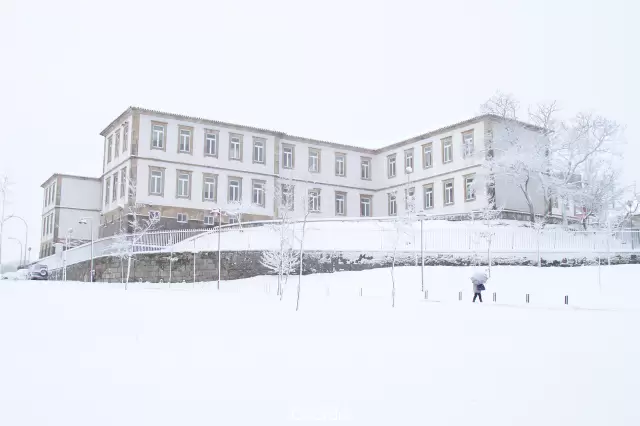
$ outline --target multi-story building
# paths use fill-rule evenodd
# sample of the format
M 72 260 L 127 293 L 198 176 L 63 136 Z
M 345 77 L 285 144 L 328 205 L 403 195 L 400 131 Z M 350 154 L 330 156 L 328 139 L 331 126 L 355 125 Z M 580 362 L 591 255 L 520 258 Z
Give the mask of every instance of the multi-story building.
M 405 192 L 415 198 L 415 209 L 444 215 L 468 213 L 486 207 L 489 202 L 485 189 L 485 147 L 500 130 L 496 117 L 489 115 L 479 116 L 378 149 L 370 149 L 294 136 L 281 132 L 134 107 L 130 107 L 103 130 L 104 142 L 101 207 L 101 236 L 110 235 L 126 227 L 127 205 L 133 201 L 142 208 L 139 214 L 157 216 L 163 229 L 213 225 L 216 219 L 211 210 L 242 211 L 244 221 L 273 218 L 279 205 L 274 196 L 282 188 L 293 191 L 293 216 L 301 217 L 308 204 L 312 217 L 369 216 L 392 216 L 401 214 L 407 209 Z M 507 210 L 527 212 L 527 207 L 518 189 L 504 179 L 495 182 L 495 202 Z M 539 129 L 524 123 L 516 123 L 525 137 L 539 137 Z M 536 211 L 541 213 L 544 207 L 541 197 L 534 196 Z
M 68 232 L 73 245 L 91 240 L 91 226 L 96 237 L 98 235 L 101 207 L 100 198 L 102 191 L 100 178 L 85 177 L 60 174 L 53 174 L 40 186 L 44 189 L 41 231 L 40 258 L 55 254 L 55 243 L 64 243 Z M 78 223 L 85 218 L 84 223 Z

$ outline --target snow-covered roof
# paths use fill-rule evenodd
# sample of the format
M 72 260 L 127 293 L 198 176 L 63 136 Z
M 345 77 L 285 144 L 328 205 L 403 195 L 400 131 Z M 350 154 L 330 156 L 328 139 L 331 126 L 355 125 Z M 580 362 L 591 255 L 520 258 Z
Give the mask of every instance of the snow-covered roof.
M 54 173 L 40 185 L 43 188 L 49 183 L 53 180 L 58 177 L 62 177 L 67 178 L 83 180 L 91 180 L 100 181 L 100 177 L 90 177 L 77 175 Z

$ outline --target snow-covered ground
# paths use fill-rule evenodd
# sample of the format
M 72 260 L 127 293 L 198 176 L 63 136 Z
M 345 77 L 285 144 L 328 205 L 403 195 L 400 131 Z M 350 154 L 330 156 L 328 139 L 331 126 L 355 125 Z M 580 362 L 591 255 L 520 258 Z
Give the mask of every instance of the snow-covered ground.
M 338 421 L 349 425 L 638 425 L 640 417 L 636 402 L 640 374 L 638 328 L 640 321 L 640 287 L 636 282 L 640 266 L 602 267 L 598 281 L 598 267 L 568 268 L 494 267 L 483 304 L 470 304 L 470 268 L 426 267 L 427 302 L 420 290 L 420 268 L 397 268 L 397 307 L 392 308 L 389 269 L 303 276 L 300 311 L 295 312 L 295 277 L 291 278 L 282 302 L 275 295 L 275 276 L 225 282 L 217 292 L 215 283 L 177 284 L 134 284 L 128 292 L 118 284 L 1 281 L 0 290 L 0 425 L 278 425 L 300 422 Z M 493 291 L 497 293 L 498 305 L 490 302 Z M 569 295 L 570 307 L 563 306 L 564 295 Z M 525 305 L 525 293 L 530 293 L 531 304 Z M 464 301 L 457 301 L 462 289 Z

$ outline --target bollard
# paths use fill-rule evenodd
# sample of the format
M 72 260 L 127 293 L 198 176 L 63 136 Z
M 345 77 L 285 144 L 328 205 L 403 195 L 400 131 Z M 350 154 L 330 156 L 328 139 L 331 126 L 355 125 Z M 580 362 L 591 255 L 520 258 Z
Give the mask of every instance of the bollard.
M 565 295 L 564 300 L 565 305 L 568 305 L 568 295 Z
M 424 295 L 424 299 L 427 300 L 428 298 L 428 290 L 425 290 Z
M 496 302 L 497 299 L 496 294 L 494 291 L 493 296 L 493 302 Z
M 460 290 L 459 295 L 459 301 L 462 301 L 462 293 Z
M 526 303 L 530 303 L 528 302 L 530 301 L 529 294 L 526 294 Z
M 363 291 L 361 286 L 360 291 L 360 296 L 362 296 L 363 295 Z

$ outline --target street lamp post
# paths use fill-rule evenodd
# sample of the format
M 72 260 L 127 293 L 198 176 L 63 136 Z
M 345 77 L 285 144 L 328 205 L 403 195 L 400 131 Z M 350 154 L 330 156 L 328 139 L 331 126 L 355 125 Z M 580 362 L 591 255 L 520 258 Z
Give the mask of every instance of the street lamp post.
M 426 215 L 424 211 L 421 211 L 417 213 L 417 215 L 420 219 L 420 223 L 421 237 L 420 239 L 421 247 L 420 251 L 421 255 L 421 287 L 423 293 L 424 291 L 424 253 L 423 234 L 424 236 L 423 229 L 423 220 Z
M 90 248 L 91 253 L 90 254 L 91 257 L 90 262 L 90 282 L 94 282 L 94 242 L 93 225 L 93 221 L 91 217 L 84 217 L 79 220 L 79 224 L 89 224 L 90 228 L 90 237 L 91 241 Z
M 217 289 L 220 290 L 221 272 L 221 219 L 222 211 L 219 207 L 211 210 L 212 213 L 218 213 L 218 239 L 217 243 L 218 259 L 218 270 Z
M 72 232 L 73 234 L 73 229 L 71 228 L 70 227 L 65 235 L 65 245 L 63 248 L 63 281 L 66 281 L 67 273 L 66 274 L 67 258 L 67 252 L 69 248 L 71 237 Z
M 26 261 L 27 256 L 28 236 L 28 225 L 25 219 L 19 216 L 15 215 L 12 214 L 2 219 L 2 223 L 4 224 L 4 222 L 12 218 L 15 218 L 20 220 L 24 223 L 25 227 L 25 242 L 23 247 L 21 244 L 21 255 L 20 253 L 21 260 L 21 264 L 24 258 L 25 263 Z

